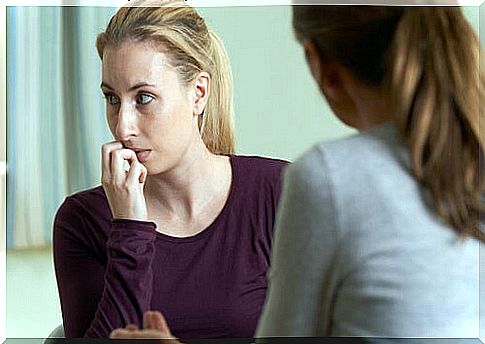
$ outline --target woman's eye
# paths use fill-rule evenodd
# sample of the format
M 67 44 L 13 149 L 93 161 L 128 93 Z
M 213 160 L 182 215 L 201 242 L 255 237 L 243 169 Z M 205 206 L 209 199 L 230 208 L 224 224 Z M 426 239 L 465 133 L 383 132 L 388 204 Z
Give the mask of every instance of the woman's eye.
M 107 102 L 111 105 L 115 105 L 120 102 L 119 101 L 118 97 L 114 96 L 115 95 L 110 95 L 106 94 L 105 97 Z
M 150 103 L 154 98 L 151 96 L 147 94 L 140 94 L 137 98 L 137 103 L 140 104 L 144 105 Z

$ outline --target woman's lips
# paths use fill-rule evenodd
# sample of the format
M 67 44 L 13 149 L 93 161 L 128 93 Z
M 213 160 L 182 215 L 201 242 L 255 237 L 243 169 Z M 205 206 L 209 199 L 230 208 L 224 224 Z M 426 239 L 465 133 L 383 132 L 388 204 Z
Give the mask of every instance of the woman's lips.
M 140 163 L 144 163 L 148 158 L 151 152 L 151 150 L 144 150 L 142 151 L 137 151 L 135 152 L 138 160 Z

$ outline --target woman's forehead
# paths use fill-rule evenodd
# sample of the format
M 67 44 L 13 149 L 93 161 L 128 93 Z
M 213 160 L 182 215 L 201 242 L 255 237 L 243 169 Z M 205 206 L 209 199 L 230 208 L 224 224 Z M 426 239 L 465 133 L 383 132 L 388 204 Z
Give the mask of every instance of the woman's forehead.
M 118 79 L 113 82 L 124 82 L 128 81 L 131 83 L 144 81 L 154 83 L 162 78 L 171 78 L 175 72 L 168 62 L 166 54 L 155 49 L 151 45 L 142 43 L 132 42 L 128 42 L 118 46 L 113 46 L 107 47 L 103 53 L 102 70 L 103 78 L 103 82 L 109 83 L 109 79 Z
M 150 64 L 150 67 L 164 67 L 168 65 L 168 56 L 163 52 L 152 44 L 143 42 L 126 41 L 118 45 L 109 45 L 104 49 L 103 56 L 103 64 L 125 64 L 129 63 L 130 64 L 139 62 L 141 64 Z

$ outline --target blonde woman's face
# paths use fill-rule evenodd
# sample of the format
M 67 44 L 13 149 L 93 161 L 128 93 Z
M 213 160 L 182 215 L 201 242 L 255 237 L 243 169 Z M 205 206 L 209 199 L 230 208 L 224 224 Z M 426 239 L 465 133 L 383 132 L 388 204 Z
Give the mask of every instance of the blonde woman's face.
M 134 42 L 126 42 L 117 47 L 110 46 L 106 47 L 103 54 L 101 88 L 106 100 L 106 116 L 109 127 L 115 139 L 122 143 L 124 147 L 134 150 L 137 154 L 138 159 L 147 169 L 149 175 L 163 173 L 177 166 L 200 136 L 198 129 L 196 112 L 191 92 L 179 82 L 177 73 L 167 62 L 167 58 L 165 54 L 155 50 L 149 44 Z

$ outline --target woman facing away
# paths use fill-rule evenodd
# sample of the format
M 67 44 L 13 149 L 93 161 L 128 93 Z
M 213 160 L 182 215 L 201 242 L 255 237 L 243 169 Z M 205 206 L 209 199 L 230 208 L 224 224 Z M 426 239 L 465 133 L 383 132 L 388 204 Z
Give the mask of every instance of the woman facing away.
M 294 27 L 299 41 L 303 44 L 311 72 L 332 109 L 341 120 L 361 131 L 357 136 L 317 145 L 287 169 L 283 196 L 277 219 L 268 297 L 256 333 L 258 337 L 305 336 L 464 337 L 476 338 L 479 334 L 479 262 L 485 236 L 478 217 L 483 212 L 484 174 L 479 168 L 483 155 L 484 137 L 479 135 L 479 101 L 483 100 L 483 75 L 479 71 L 479 44 L 476 36 L 458 8 L 419 8 L 359 6 L 303 6 L 294 8 Z M 131 326 L 113 332 L 113 338 L 157 337 L 166 339 L 172 335 L 161 314 L 151 312 L 146 315 L 145 330 L 139 330 Z
M 273 223 L 280 192 L 280 174 L 287 162 L 267 158 L 234 156 L 231 74 L 225 51 L 216 35 L 206 27 L 203 19 L 190 6 L 176 7 L 123 7 L 113 16 L 106 30 L 98 36 L 96 44 L 102 63 L 102 91 L 106 98 L 106 119 L 115 140 L 102 146 L 102 185 L 67 197 L 57 213 L 54 223 L 54 260 L 66 337 L 108 337 L 113 330 L 127 326 L 140 327 L 149 310 L 162 311 L 174 335 L 183 338 L 252 337 L 265 297 Z
M 276 223 L 267 298 L 255 337 L 307 336 L 448 337 L 477 338 L 479 332 L 479 262 L 483 265 L 484 233 L 479 217 L 483 212 L 484 176 L 480 163 L 484 153 L 483 118 L 478 105 L 483 99 L 483 75 L 479 70 L 479 44 L 476 36 L 458 8 L 347 6 L 294 6 L 293 24 L 298 39 L 303 45 L 311 72 L 332 109 L 343 122 L 358 129 L 360 134 L 346 139 L 318 144 L 287 169 L 282 197 Z M 129 327 L 113 331 L 114 338 L 156 337 L 169 338 L 171 332 L 160 313 L 147 313 L 145 330 Z
M 479 41 L 458 7 L 294 6 L 293 25 L 298 40 L 303 45 L 310 70 L 322 93 L 337 117 L 361 132 L 352 137 L 316 145 L 287 169 L 284 181 L 283 194 L 276 222 L 267 300 L 258 326 L 256 337 L 289 336 L 335 336 L 450 337 L 477 338 L 479 333 L 479 249 L 483 250 L 485 235 L 479 216 L 484 212 L 485 179 L 480 161 L 484 156 L 484 118 L 479 107 L 484 98 L 484 75 L 479 69 Z

